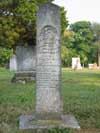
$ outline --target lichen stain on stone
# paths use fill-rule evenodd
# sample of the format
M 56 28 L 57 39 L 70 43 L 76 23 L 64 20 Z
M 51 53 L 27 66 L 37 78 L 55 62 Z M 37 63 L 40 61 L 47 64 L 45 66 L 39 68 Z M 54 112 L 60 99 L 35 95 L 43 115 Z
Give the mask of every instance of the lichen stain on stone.
M 60 120 L 32 120 L 31 119 L 30 124 L 35 125 L 42 126 L 46 126 L 53 125 L 58 126 L 62 123 L 61 122 Z

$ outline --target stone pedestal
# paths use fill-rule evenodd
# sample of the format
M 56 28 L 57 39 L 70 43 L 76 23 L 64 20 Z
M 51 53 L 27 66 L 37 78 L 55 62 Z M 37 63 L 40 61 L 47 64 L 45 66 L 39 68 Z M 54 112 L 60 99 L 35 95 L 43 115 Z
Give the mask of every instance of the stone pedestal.
M 19 71 L 21 72 L 16 72 L 13 78 L 12 77 L 12 82 L 20 83 L 24 83 L 32 81 L 34 81 L 36 76 L 36 71 Z
M 24 115 L 20 117 L 20 124 L 19 122 L 20 126 L 20 129 L 32 129 L 34 130 L 39 129 L 43 130 L 41 129 L 47 129 L 58 128 L 62 128 L 60 129 L 65 128 L 80 129 L 80 127 L 77 122 L 75 118 L 71 115 L 61 115 L 61 119 L 57 120 L 49 120 L 51 119 L 47 120 L 43 120 L 37 119 L 37 116 L 35 115 L 25 115 L 24 117 Z

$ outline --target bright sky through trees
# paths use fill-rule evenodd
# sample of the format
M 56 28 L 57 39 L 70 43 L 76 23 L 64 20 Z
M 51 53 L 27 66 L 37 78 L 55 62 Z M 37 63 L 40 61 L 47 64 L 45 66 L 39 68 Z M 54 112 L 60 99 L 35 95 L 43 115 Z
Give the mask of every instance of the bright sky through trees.
M 68 16 L 69 23 L 71 23 L 82 20 L 85 20 L 93 22 L 100 22 L 100 0 L 55 0 L 54 3 L 58 4 L 56 5 L 64 6 L 68 13 L 67 14 L 67 18 Z

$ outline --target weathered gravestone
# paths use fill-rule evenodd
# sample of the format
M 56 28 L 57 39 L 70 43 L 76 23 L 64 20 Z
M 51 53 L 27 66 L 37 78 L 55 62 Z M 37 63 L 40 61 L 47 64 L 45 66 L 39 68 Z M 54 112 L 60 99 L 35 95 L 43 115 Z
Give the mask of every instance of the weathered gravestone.
M 54 114 L 53 117 L 54 117 L 56 113 L 57 115 L 58 113 L 59 117 L 62 112 L 62 105 L 60 89 L 61 89 L 61 65 L 60 46 L 60 16 L 59 7 L 56 6 L 52 4 L 48 4 L 41 6 L 41 7 L 38 13 L 37 28 L 37 66 L 36 83 L 37 87 L 36 106 L 36 112 L 39 114 L 44 115 L 42 114 L 46 115 L 46 114 L 51 117 L 50 115 Z
M 73 57 L 72 60 L 72 69 L 82 69 L 81 63 L 80 62 L 80 58 L 78 57 Z
M 15 71 L 16 73 L 17 69 L 17 62 L 16 55 L 14 53 L 10 59 L 9 67 L 10 71 Z
M 17 66 L 17 72 L 16 72 L 14 77 L 13 77 L 12 81 L 18 82 L 26 80 L 24 81 L 30 81 L 35 79 L 36 71 L 36 46 L 17 46 L 16 49 Z
M 21 116 L 20 119 L 20 129 L 46 129 L 58 127 L 73 128 L 80 128 L 74 117 L 70 115 L 63 115 L 63 110 L 61 96 L 61 65 L 60 38 L 60 8 L 57 6 L 53 4 L 49 3 L 50 4 L 44 4 L 40 6 L 37 17 L 37 52 L 36 56 L 37 60 L 36 71 L 36 107 L 34 115 Z
M 35 46 L 17 46 L 16 48 L 17 62 L 17 67 L 18 71 L 34 71 L 36 68 L 36 58 L 35 60 L 36 56 L 36 50 Z

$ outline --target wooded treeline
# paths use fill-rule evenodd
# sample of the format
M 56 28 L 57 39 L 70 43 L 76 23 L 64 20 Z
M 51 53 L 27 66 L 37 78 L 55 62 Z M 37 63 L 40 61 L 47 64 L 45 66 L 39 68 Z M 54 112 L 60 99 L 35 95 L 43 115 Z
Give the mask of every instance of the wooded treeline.
M 32 45 L 36 45 L 36 15 L 38 8 L 40 4 L 48 2 L 48 0 L 1 0 L 0 3 L 0 65 L 4 66 L 6 62 L 8 62 L 9 59 L 15 50 L 16 46 L 19 45 L 25 45 L 23 46 Z M 100 24 L 98 23 L 93 23 L 86 21 L 82 21 L 71 24 L 68 24 L 68 18 L 66 18 L 66 13 L 67 13 L 63 7 L 61 7 L 61 47 L 62 51 L 61 55 L 62 59 L 62 62 L 64 66 L 70 66 L 72 57 L 80 57 L 81 61 L 86 67 L 88 63 L 98 63 L 100 66 Z

